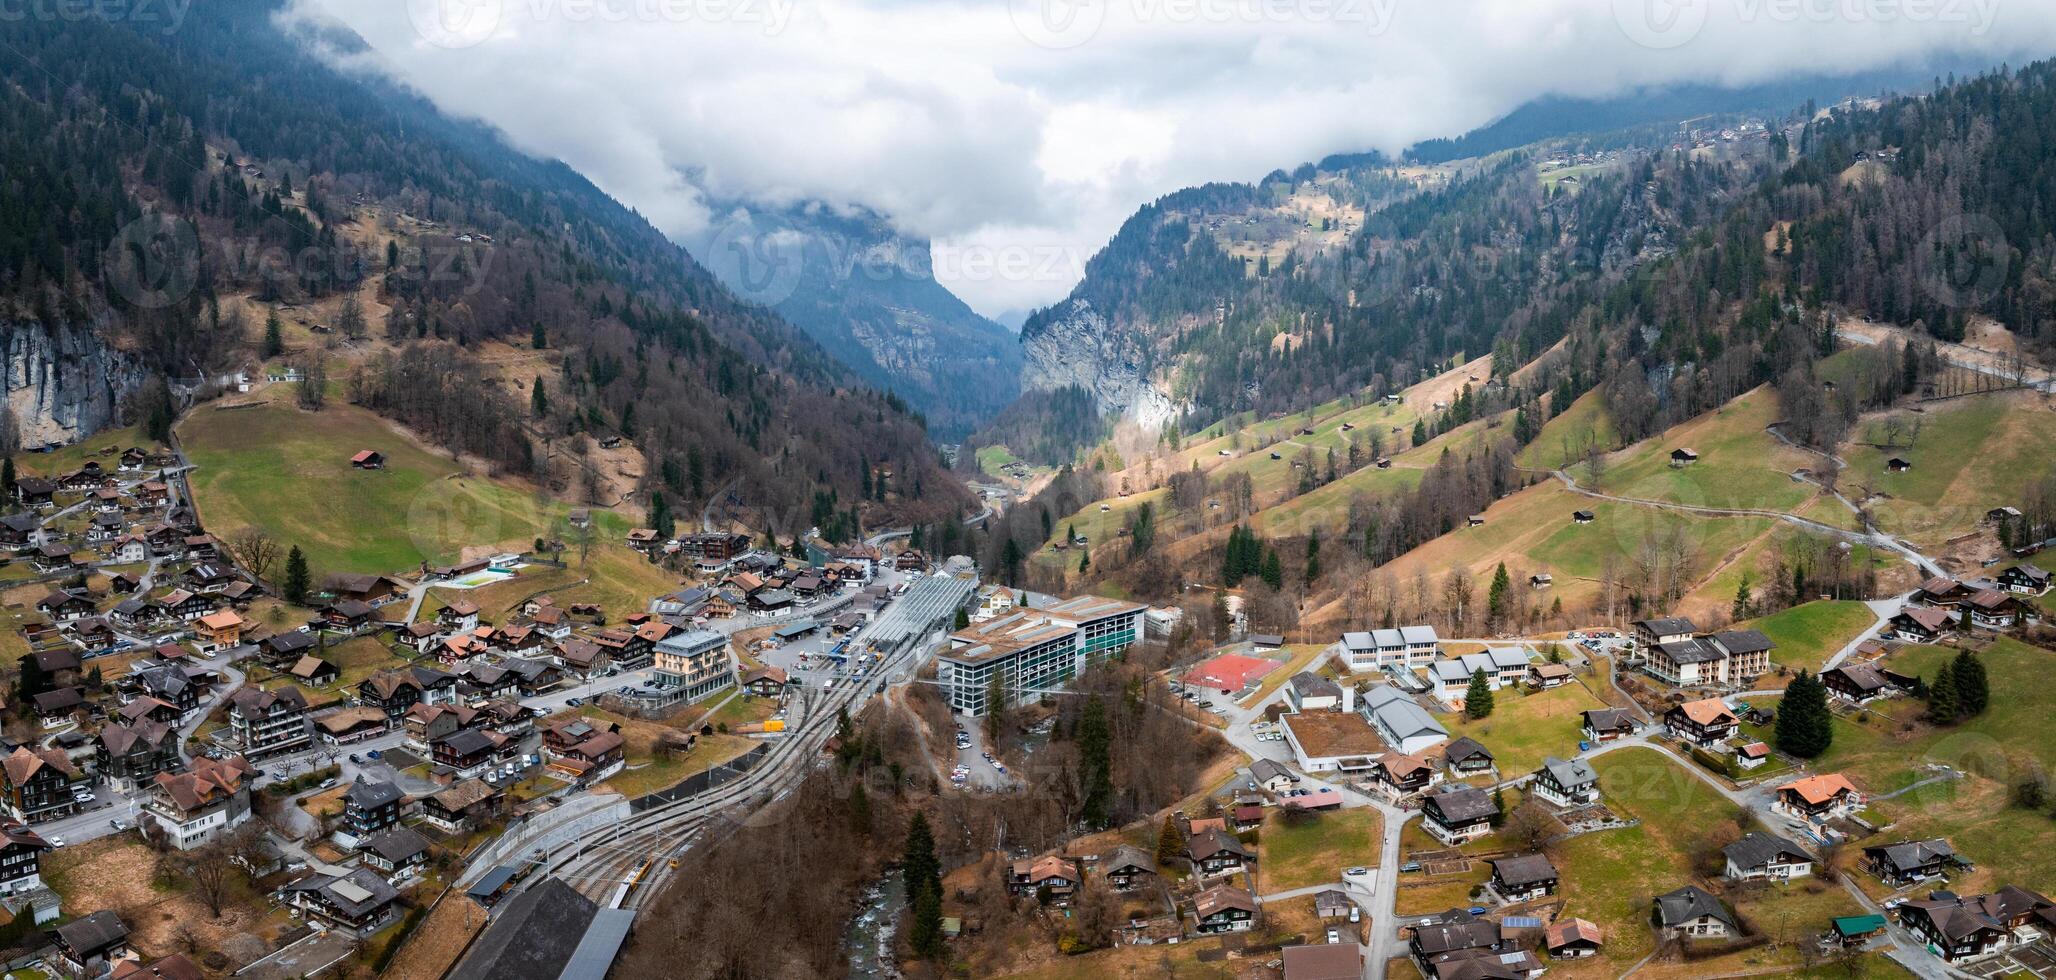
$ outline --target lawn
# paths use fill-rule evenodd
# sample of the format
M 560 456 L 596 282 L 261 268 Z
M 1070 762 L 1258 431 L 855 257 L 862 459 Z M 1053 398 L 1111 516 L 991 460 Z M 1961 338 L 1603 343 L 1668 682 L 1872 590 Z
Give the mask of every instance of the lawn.
M 1824 662 L 1877 621 L 1867 605 L 1858 600 L 1809 602 L 1741 624 L 1737 628 L 1753 628 L 1761 631 L 1777 645 L 1771 657 L 1778 666 L 1818 671 Z
M 162 447 L 145 436 L 141 425 L 98 432 L 72 445 L 61 447 L 49 453 L 24 452 L 16 457 L 16 464 L 23 475 L 55 476 L 75 472 L 89 459 L 97 460 L 111 473 L 118 464 L 120 450 L 136 446 L 153 451 Z M 103 456 L 103 451 L 111 447 L 116 451 Z
M 317 578 L 331 572 L 411 573 L 423 563 L 449 563 L 465 556 L 528 548 L 535 537 L 547 533 L 564 509 L 513 483 L 474 475 L 449 457 L 420 447 L 371 412 L 342 403 L 311 414 L 279 401 L 241 409 L 200 407 L 181 424 L 180 435 L 195 469 L 190 482 L 209 531 L 224 537 L 246 527 L 261 527 L 283 543 L 302 547 Z M 377 449 L 388 458 L 382 470 L 355 470 L 349 458 L 361 449 Z
M 1258 865 L 1260 890 L 1266 894 L 1331 883 L 1339 885 L 1343 868 L 1360 865 L 1369 866 L 1378 864 L 1381 818 L 1373 807 L 1329 811 L 1303 823 L 1288 819 L 1282 812 L 1272 812 L 1260 828 Z
M 1871 417 L 1855 428 L 1841 453 L 1849 463 L 1841 482 L 1849 488 L 1868 487 L 1885 497 L 1874 505 L 1880 525 L 1920 543 L 1935 543 L 1978 527 L 1988 509 L 2004 505 L 2019 506 L 2032 484 L 2050 475 L 2052 458 L 2056 458 L 2056 428 L 2042 397 L 2024 391 L 1974 396 L 1926 406 L 1918 413 L 1903 411 Z M 1913 467 L 1905 473 L 1887 473 L 1883 462 L 1894 455 L 1909 460 Z M 1896 446 L 1888 451 L 1874 444 L 1891 442 Z
M 1538 770 L 1545 756 L 1569 758 L 1576 753 L 1582 724 L 1581 711 L 1608 706 L 1582 685 L 1575 682 L 1549 690 L 1524 693 L 1524 689 L 1505 689 L 1495 692 L 1495 711 L 1487 718 L 1474 720 L 1461 716 L 1446 716 L 1442 719 L 1453 737 L 1468 736 L 1485 745 L 1493 753 L 1503 778 L 1512 778 Z
M 1610 494 L 1704 506 L 1786 511 L 1806 503 L 1816 493 L 1815 487 L 1792 480 L 1789 474 L 1796 469 L 1816 465 L 1816 458 L 1778 443 L 1764 428 L 1780 417 L 1776 394 L 1768 388 L 1757 388 L 1718 409 L 1608 456 L 1598 486 Z M 1672 450 L 1689 447 L 1700 453 L 1698 462 L 1674 469 L 1669 462 Z M 1577 465 L 1570 471 L 1587 486 L 1594 484 L 1589 466 Z
M 1557 469 L 1583 460 L 1589 448 L 1596 445 L 1601 452 L 1611 452 L 1619 447 L 1619 436 L 1601 392 L 1596 389 L 1574 400 L 1569 408 L 1547 421 L 1535 440 L 1520 450 L 1516 460 L 1522 466 L 1535 469 Z
M 537 564 L 522 570 L 514 578 L 477 589 L 431 588 L 420 615 L 425 617 L 460 597 L 477 605 L 486 621 L 501 622 L 518 606 L 538 593 L 549 593 L 560 606 L 575 603 L 597 603 L 607 614 L 608 622 L 617 622 L 630 613 L 645 611 L 651 598 L 677 590 L 681 581 L 625 545 L 610 540 L 595 544 L 582 567 L 575 551 L 564 556 L 570 567 L 559 569 Z

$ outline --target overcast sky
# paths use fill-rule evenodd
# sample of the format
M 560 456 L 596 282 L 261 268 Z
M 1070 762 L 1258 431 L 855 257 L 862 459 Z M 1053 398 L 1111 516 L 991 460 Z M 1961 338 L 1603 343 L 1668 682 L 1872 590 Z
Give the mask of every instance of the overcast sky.
M 1012 0 L 296 0 L 298 15 L 337 17 L 375 49 L 362 66 L 406 81 L 447 111 L 493 123 L 524 151 L 562 159 L 675 237 L 699 237 L 713 220 L 700 192 L 776 205 L 805 200 L 876 208 L 907 233 L 935 240 L 937 277 L 986 314 L 1050 303 L 1068 291 L 1084 262 L 1137 206 L 1180 187 L 1212 180 L 1247 180 L 1337 151 L 1398 150 L 1423 138 L 1461 134 L 1543 93 L 1599 97 L 1642 85 L 1679 82 L 1758 83 L 1801 71 L 1832 75 L 1934 56 L 2024 60 L 2056 51 L 2056 4 L 2040 0 Z

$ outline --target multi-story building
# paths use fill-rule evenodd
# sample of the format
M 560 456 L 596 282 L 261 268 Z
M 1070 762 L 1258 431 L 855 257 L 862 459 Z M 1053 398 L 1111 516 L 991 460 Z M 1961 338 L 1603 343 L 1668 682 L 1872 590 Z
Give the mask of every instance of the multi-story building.
M 950 647 L 939 655 L 939 674 L 954 712 L 980 717 L 990 709 L 987 700 L 995 680 L 1009 703 L 1036 702 L 1089 667 L 1144 638 L 1146 605 L 1086 595 L 1045 608 L 1020 607 L 950 635 Z
M 1341 654 L 1352 671 L 1362 672 L 1391 668 L 1422 668 L 1439 657 L 1439 636 L 1433 626 L 1416 625 L 1345 633 L 1339 644 Z
M 232 735 L 245 756 L 254 758 L 308 747 L 312 741 L 307 700 L 298 688 L 287 686 L 272 690 L 245 688 L 237 691 L 231 698 L 228 712 Z
M 1742 686 L 1771 669 L 1770 653 L 1775 644 L 1758 630 L 1732 630 L 1659 642 L 1642 649 L 1642 664 L 1647 673 L 1667 683 L 1679 686 L 1727 685 Z
M 144 818 L 155 823 L 173 847 L 182 850 L 193 849 L 248 820 L 251 814 L 250 783 L 257 770 L 240 756 L 219 760 L 202 756 L 194 758 L 185 771 L 155 775 L 151 797 L 143 810 Z
M 53 849 L 50 844 L 24 824 L 14 821 L 0 822 L 0 895 L 12 895 L 38 890 L 44 886 L 40 876 L 40 859 L 43 852 Z
M 689 630 L 665 636 L 653 646 L 656 674 L 651 683 L 664 692 L 664 698 L 671 703 L 693 703 L 735 685 L 738 678 L 726 635 L 710 630 Z
M 0 761 L 0 776 L 4 776 L 5 805 L 15 819 L 31 823 L 68 815 L 80 809 L 93 800 L 86 791 L 81 772 L 62 749 L 20 747 Z

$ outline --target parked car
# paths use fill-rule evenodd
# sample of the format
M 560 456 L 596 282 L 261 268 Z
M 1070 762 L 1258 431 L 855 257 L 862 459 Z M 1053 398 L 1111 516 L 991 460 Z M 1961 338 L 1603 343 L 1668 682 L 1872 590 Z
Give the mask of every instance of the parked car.
M 1356 878 L 1365 877 L 1369 875 L 1369 868 L 1362 866 L 1357 866 L 1346 869 L 1343 873 L 1345 877 Z
M 1326 931 L 1326 942 L 1329 944 L 1336 944 L 1340 942 L 1340 930 L 1334 927 L 1329 927 Z
M 129 829 L 129 824 L 124 820 L 120 818 L 111 818 L 110 825 L 117 833 Z
M 1421 872 L 1421 864 L 1416 861 L 1410 861 L 1402 865 L 1401 872 L 1406 873 Z

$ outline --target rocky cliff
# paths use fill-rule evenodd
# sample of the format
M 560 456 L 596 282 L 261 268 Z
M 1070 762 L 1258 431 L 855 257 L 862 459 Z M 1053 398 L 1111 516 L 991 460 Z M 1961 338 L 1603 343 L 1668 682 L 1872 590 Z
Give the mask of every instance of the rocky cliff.
M 1148 355 L 1137 332 L 1117 329 L 1089 300 L 1073 298 L 1041 318 L 1021 336 L 1024 359 L 1022 387 L 1044 391 L 1074 385 L 1091 392 L 1102 414 L 1118 416 L 1152 432 L 1160 430 L 1178 414 L 1178 406 L 1147 376 Z
M 112 348 L 92 329 L 49 326 L 37 321 L 0 321 L 0 344 L 5 350 L 5 397 L 24 447 L 73 443 L 118 423 L 123 401 L 145 382 L 146 373 L 135 357 Z

